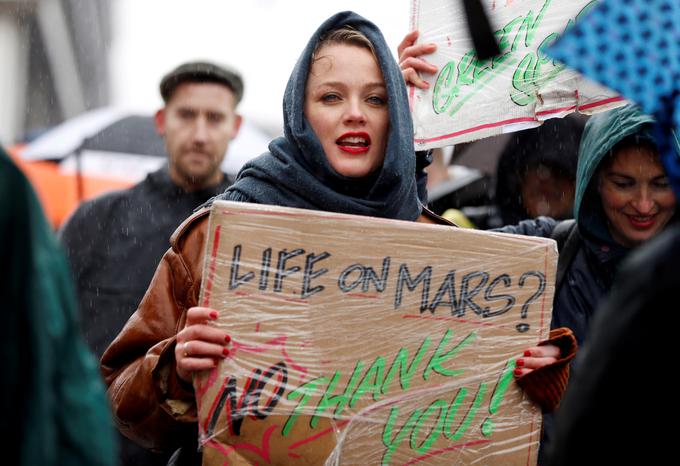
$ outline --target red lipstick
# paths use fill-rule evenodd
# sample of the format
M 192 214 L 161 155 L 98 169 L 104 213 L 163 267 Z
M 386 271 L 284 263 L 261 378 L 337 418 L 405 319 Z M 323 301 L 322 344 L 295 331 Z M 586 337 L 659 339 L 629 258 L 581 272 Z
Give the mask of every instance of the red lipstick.
M 362 154 L 369 151 L 371 142 L 370 136 L 364 132 L 348 132 L 340 136 L 336 141 L 336 143 L 341 150 L 354 155 Z
M 650 228 L 654 225 L 656 220 L 654 216 L 647 216 L 643 217 L 633 216 L 628 216 L 628 220 L 633 227 L 639 229 L 646 229 Z

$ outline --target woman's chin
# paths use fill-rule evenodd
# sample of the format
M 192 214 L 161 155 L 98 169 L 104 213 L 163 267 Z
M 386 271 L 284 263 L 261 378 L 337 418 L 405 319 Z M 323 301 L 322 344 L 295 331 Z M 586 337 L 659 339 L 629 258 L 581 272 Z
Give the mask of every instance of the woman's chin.
M 366 163 L 366 160 L 349 160 L 347 161 L 339 160 L 330 161 L 331 165 L 336 172 L 341 175 L 348 178 L 363 178 L 375 172 L 380 167 L 375 167 L 370 164 Z

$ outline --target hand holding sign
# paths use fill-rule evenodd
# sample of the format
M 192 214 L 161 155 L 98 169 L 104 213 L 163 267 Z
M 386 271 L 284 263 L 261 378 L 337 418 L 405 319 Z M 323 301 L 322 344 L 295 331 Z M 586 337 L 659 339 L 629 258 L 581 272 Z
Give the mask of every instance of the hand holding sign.
M 210 370 L 216 367 L 219 360 L 224 359 L 229 353 L 228 345 L 230 338 L 225 332 L 207 324 L 211 321 L 215 321 L 219 317 L 216 310 L 203 307 L 192 307 L 187 312 L 187 320 L 184 329 L 177 334 L 175 349 L 176 370 L 179 378 L 191 384 L 193 372 Z
M 431 85 L 421 77 L 419 73 L 424 73 L 433 74 L 437 72 L 438 67 L 426 61 L 422 56 L 434 53 L 438 46 L 434 43 L 415 43 L 419 35 L 419 31 L 415 30 L 408 33 L 404 38 L 398 47 L 399 65 L 402 70 L 402 74 L 406 83 L 417 87 L 421 89 L 428 89 Z
M 524 357 L 516 360 L 516 369 L 514 370 L 514 374 L 517 378 L 528 374 L 535 370 L 548 365 L 555 363 L 561 354 L 560 348 L 554 345 L 534 346 L 524 351 Z

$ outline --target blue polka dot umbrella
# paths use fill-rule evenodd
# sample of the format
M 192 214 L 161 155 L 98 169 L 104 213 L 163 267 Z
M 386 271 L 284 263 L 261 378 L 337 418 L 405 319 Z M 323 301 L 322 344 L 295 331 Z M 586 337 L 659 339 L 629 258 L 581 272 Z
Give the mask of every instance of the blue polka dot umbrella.
M 664 164 L 675 190 L 676 195 L 680 196 L 680 99 L 680 0 L 603 0 L 581 21 L 568 31 L 551 47 L 546 50 L 546 54 L 579 71 L 586 76 L 607 86 L 640 105 L 644 112 L 654 115 L 657 121 L 657 139 Z

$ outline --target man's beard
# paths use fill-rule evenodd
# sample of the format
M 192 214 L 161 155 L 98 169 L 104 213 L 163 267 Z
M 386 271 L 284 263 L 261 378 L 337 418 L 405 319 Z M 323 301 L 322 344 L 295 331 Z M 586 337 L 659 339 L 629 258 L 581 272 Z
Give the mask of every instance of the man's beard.
M 211 165 L 204 170 L 197 172 L 185 169 L 185 167 L 181 165 L 176 166 L 176 172 L 187 184 L 197 188 L 203 188 L 215 175 L 216 173 L 220 171 L 220 166 Z

